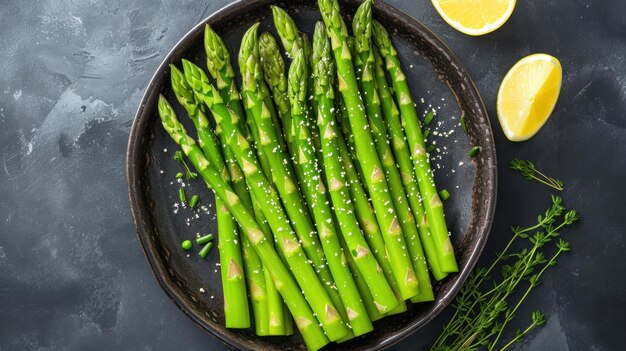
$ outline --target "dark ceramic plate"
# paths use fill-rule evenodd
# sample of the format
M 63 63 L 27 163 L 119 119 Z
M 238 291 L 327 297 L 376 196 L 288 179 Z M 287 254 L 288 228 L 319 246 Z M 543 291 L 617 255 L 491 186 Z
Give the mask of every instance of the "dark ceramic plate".
M 263 0 L 258 1 L 240 1 L 217 12 L 188 32 L 168 55 L 153 77 L 140 104 L 130 135 L 127 157 L 127 171 L 131 205 L 139 239 L 157 281 L 178 307 L 200 326 L 223 341 L 239 349 L 276 349 L 289 350 L 304 349 L 300 337 L 257 337 L 252 330 L 228 330 L 224 328 L 223 303 L 218 263 L 218 250 L 213 249 L 206 260 L 199 258 L 196 251 L 184 252 L 179 245 L 185 239 L 192 239 L 199 233 L 216 233 L 216 224 L 213 214 L 213 196 L 198 179 L 186 185 L 187 194 L 200 194 L 200 202 L 207 210 L 176 209 L 175 204 L 178 200 L 178 185 L 174 176 L 182 167 L 171 159 L 177 148 L 160 125 L 156 106 L 159 93 L 163 93 L 172 103 L 175 99 L 169 87 L 169 63 L 180 65 L 180 58 L 187 58 L 204 67 L 203 36 L 204 23 L 208 23 L 222 35 L 234 59 L 243 33 L 255 22 L 261 21 L 261 30 L 274 32 L 269 5 L 277 1 Z M 410 305 L 408 312 L 376 322 L 373 332 L 338 346 L 329 344 L 328 349 L 381 349 L 392 345 L 429 322 L 450 303 L 474 266 L 486 242 L 492 220 L 496 199 L 496 158 L 492 132 L 481 98 L 470 78 L 459 61 L 438 37 L 413 18 L 379 0 L 375 5 L 375 17 L 390 29 L 420 112 L 435 108 L 438 114 L 430 126 L 429 144 L 434 144 L 437 149 L 430 154 L 438 186 L 449 190 L 451 197 L 444 205 L 461 271 L 436 284 L 436 302 Z M 301 29 L 310 33 L 320 16 L 314 2 L 308 1 L 279 3 L 294 17 Z M 341 6 L 345 14 L 353 14 L 358 2 L 350 1 Z M 481 152 L 471 160 L 466 155 L 471 146 L 481 146 Z M 464 133 L 460 125 L 461 115 L 467 120 L 468 134 Z M 183 110 L 173 103 L 180 117 L 184 116 Z

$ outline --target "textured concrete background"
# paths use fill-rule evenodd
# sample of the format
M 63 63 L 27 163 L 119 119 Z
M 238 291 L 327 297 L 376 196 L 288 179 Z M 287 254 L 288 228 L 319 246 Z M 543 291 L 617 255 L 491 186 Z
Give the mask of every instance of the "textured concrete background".
M 4 0 L 0 6 L 0 173 L 0 350 L 172 350 L 228 349 L 198 328 L 170 302 L 152 277 L 135 235 L 128 204 L 124 167 L 128 130 L 145 85 L 165 54 L 188 29 L 229 1 L 152 1 L 52 0 L 30 1 Z M 549 190 L 525 182 L 505 167 L 512 157 L 530 158 L 542 169 L 563 179 L 567 188 L 563 195 L 568 206 L 579 210 L 584 219 L 567 234 L 573 249 L 547 277 L 519 314 L 522 319 L 537 307 L 546 312 L 547 324 L 516 349 L 531 350 L 618 350 L 625 344 L 626 292 L 624 249 L 626 176 L 626 3 L 619 0 L 568 0 L 520 1 L 510 21 L 496 33 L 473 39 L 454 31 L 441 20 L 427 0 L 391 1 L 440 35 L 465 64 L 483 96 L 494 127 L 500 165 L 499 201 L 493 230 L 483 258 L 489 261 L 508 239 L 508 225 L 529 223 L 547 203 Z M 553 117 L 539 134 L 529 142 L 514 144 L 506 141 L 497 123 L 494 98 L 503 75 L 523 55 L 543 51 L 559 57 L 564 67 L 563 91 Z M 445 319 L 447 313 L 397 346 L 396 350 L 418 349 L 432 341 Z

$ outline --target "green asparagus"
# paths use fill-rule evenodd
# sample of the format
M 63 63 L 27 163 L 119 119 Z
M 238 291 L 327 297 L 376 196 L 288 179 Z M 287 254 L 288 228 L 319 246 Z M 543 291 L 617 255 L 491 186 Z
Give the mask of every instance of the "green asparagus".
M 258 41 L 260 60 L 264 78 L 272 92 L 272 96 L 280 118 L 282 126 L 282 131 L 290 153 L 293 154 L 292 148 L 294 140 L 294 136 L 291 128 L 292 124 L 291 119 L 290 104 L 287 89 L 288 84 L 287 80 L 285 64 L 277 44 L 273 36 L 267 32 L 263 32 L 259 37 Z M 281 126 L 275 126 L 279 131 Z
M 309 61 L 312 51 L 311 44 L 306 34 L 299 31 L 293 19 L 289 16 L 287 12 L 277 6 L 272 6 L 273 18 L 276 30 L 289 57 L 293 59 L 301 48 L 304 52 L 304 58 L 307 62 L 307 66 L 311 66 Z M 315 99 L 313 97 L 313 78 L 310 74 L 307 78 L 307 101 L 309 105 L 308 116 L 311 120 L 311 124 L 314 124 L 315 112 L 317 108 Z M 317 129 L 313 128 L 311 132 L 318 162 L 322 161 L 320 138 Z
M 293 19 L 288 15 L 286 11 L 279 7 L 273 5 L 271 7 L 273 15 L 273 19 L 275 27 L 281 40 L 281 42 L 289 57 L 293 59 L 300 50 L 303 49 L 304 43 L 301 35 Z
M 218 90 L 221 97 L 226 103 L 227 107 L 233 111 L 238 116 L 245 116 L 238 90 L 235 81 L 235 74 L 230 61 L 230 55 L 223 41 L 211 27 L 207 25 L 205 28 L 204 39 L 204 46 L 207 57 L 207 65 L 209 72 L 218 84 Z M 240 129 L 250 143 L 253 139 L 253 135 L 256 130 L 253 119 L 249 119 L 247 124 L 244 123 L 239 125 Z M 257 153 L 264 173 L 268 178 L 271 178 L 271 171 L 265 155 L 262 151 L 257 149 Z

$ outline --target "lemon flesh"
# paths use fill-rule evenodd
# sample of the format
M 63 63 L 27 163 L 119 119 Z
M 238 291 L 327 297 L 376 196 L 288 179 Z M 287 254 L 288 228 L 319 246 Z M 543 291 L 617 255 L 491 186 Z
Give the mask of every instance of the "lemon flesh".
M 449 25 L 463 33 L 474 36 L 490 33 L 503 25 L 511 15 L 516 4 L 516 0 L 432 0 L 433 5 L 441 16 Z
M 515 64 L 504 77 L 498 93 L 497 102 L 497 110 L 499 121 L 506 137 L 512 141 L 522 141 L 527 140 L 536 134 L 549 118 L 557 102 L 560 91 L 562 78 L 562 68 L 560 62 L 555 57 L 545 54 L 533 54 L 522 59 Z

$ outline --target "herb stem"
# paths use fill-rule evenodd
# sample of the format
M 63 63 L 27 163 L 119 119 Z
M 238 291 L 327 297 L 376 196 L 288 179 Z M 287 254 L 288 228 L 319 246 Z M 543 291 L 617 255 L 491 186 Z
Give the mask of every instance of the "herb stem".
M 500 347 L 499 351 L 503 351 L 510 347 L 511 345 L 520 340 L 533 329 L 540 324 L 536 323 L 538 322 L 533 321 L 523 332 L 518 335 L 517 335 L 501 348 Z
M 492 351 L 495 347 L 500 338 L 503 331 L 506 325 L 512 320 L 522 303 L 533 289 L 535 287 L 538 285 L 539 279 L 543 274 L 547 268 L 553 265 L 560 254 L 566 250 L 564 250 L 561 247 L 544 266 L 540 272 L 534 276 L 525 292 L 519 300 L 511 312 L 505 320 L 504 320 L 496 337 L 489 348 L 489 351 Z
M 539 170 L 535 169 L 535 172 L 541 176 L 547 181 L 553 185 L 554 186 L 551 186 L 557 190 L 563 191 L 563 187 L 560 181 L 558 180 L 547 176 L 541 172 Z
M 556 190 L 562 191 L 563 189 L 554 183 L 550 182 L 549 179 L 546 181 L 533 175 L 532 178 L 533 179 L 547 186 L 555 189 Z
M 562 191 L 564 188 L 563 183 L 561 180 L 549 177 L 544 174 L 535 168 L 534 164 L 530 161 L 518 159 L 514 159 L 510 161 L 509 165 L 511 169 L 521 172 L 523 176 L 526 180 L 536 180 L 541 183 L 547 186 L 554 188 L 555 190 Z M 544 179 L 542 179 L 536 176 L 537 174 Z

